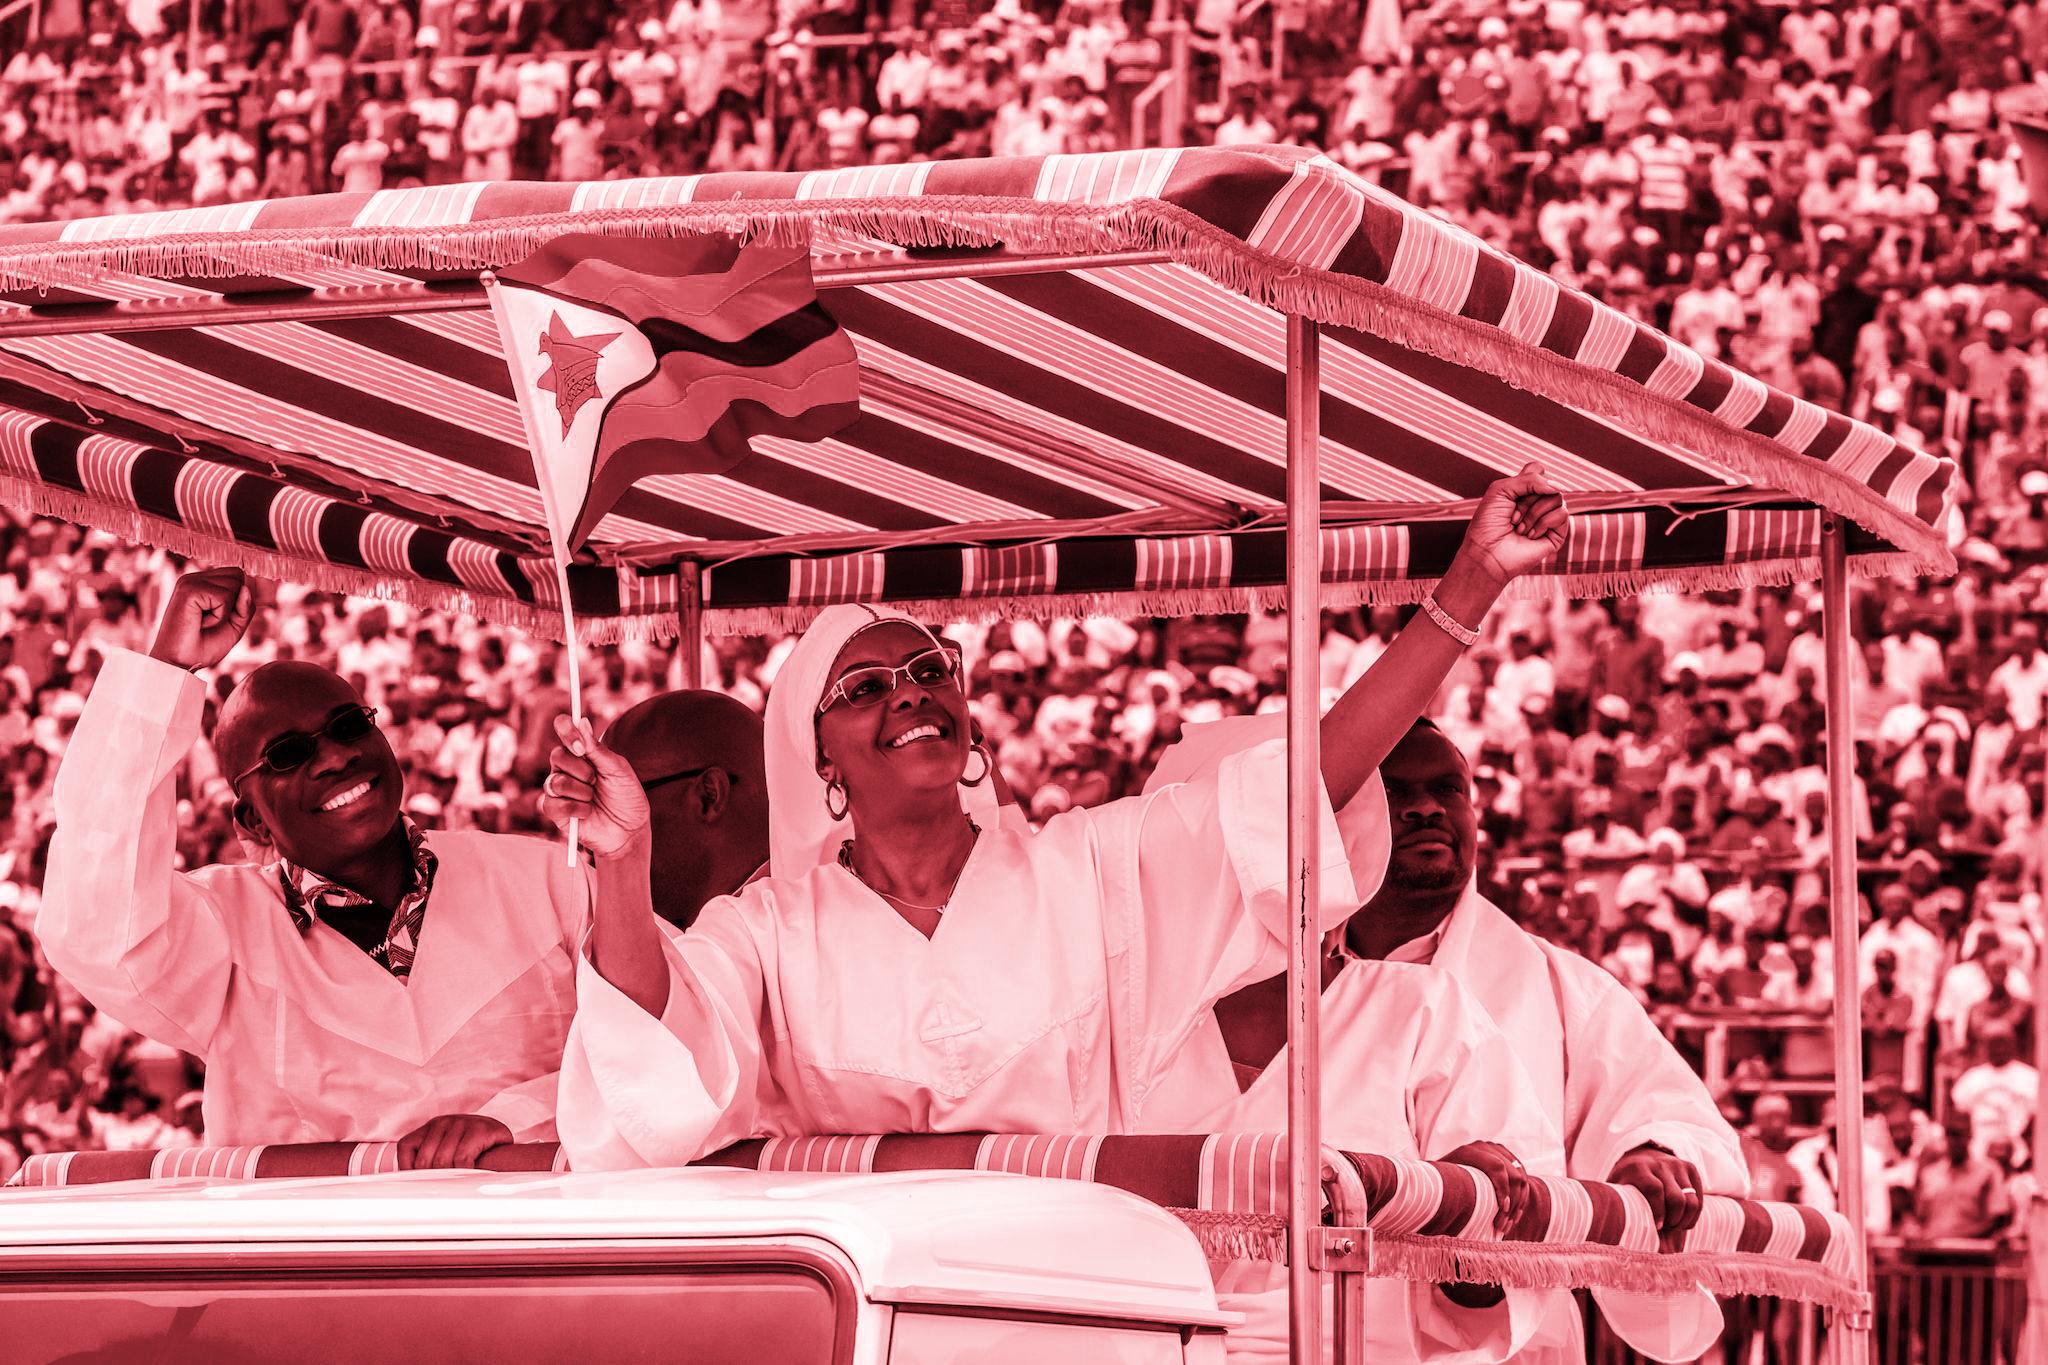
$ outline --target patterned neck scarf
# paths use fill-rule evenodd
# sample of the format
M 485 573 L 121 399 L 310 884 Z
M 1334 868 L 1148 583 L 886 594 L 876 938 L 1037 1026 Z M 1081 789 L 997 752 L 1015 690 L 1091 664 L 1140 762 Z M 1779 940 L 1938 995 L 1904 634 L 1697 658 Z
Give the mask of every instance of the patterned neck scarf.
M 400 816 L 412 850 L 413 884 L 401 899 L 393 915 L 384 940 L 369 954 L 402 982 L 407 980 L 418 950 L 418 941 L 437 866 L 437 858 L 427 846 L 424 832 L 408 817 Z M 279 861 L 278 875 L 288 912 L 303 936 L 324 912 L 360 908 L 374 903 L 367 897 L 287 861 Z

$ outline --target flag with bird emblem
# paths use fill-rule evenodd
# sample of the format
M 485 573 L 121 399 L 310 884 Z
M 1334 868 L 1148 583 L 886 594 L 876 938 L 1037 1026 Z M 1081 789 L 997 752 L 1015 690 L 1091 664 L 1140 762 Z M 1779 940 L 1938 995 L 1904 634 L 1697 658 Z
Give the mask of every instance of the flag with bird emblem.
M 808 247 L 747 244 L 720 234 L 644 240 L 597 234 L 565 234 L 485 281 L 518 398 L 558 561 L 565 561 L 636 482 L 649 476 L 726 473 L 749 458 L 755 435 L 817 441 L 849 425 L 858 414 L 859 367 L 852 341 L 817 299 Z

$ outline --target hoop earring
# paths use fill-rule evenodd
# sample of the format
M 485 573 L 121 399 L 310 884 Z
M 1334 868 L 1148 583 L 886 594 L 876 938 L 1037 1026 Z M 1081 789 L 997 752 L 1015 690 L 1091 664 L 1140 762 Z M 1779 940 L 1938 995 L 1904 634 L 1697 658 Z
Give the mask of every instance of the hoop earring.
M 845 818 L 850 806 L 850 801 L 843 783 L 835 779 L 827 784 L 824 795 L 824 804 L 830 818 L 836 822 Z M 838 809 L 834 809 L 833 798 L 834 791 L 839 795 Z
M 982 760 L 982 767 L 980 773 L 971 779 L 963 775 L 959 784 L 966 787 L 977 787 L 987 780 L 992 771 L 992 761 L 987 750 L 979 744 L 974 744 L 969 751 L 972 756 L 979 756 Z

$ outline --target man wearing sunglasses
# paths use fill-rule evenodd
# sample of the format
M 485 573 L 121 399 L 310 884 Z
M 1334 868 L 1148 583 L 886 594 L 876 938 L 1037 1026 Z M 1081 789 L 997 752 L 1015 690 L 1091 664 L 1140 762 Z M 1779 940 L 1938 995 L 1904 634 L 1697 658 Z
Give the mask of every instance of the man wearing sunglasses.
M 240 831 L 266 853 L 261 863 L 175 870 L 174 844 L 179 772 L 199 731 L 206 686 L 194 672 L 220 664 L 251 620 L 251 596 L 240 569 L 212 569 L 180 578 L 148 655 L 115 650 L 98 677 L 55 784 L 56 826 L 38 931 L 53 966 L 101 1009 L 145 1035 L 204 1058 L 206 1140 L 217 1145 L 326 1140 L 397 1140 L 405 1167 L 472 1166 L 491 1145 L 553 1138 L 556 1074 L 574 1003 L 573 951 L 589 905 L 583 868 L 567 869 L 557 843 L 472 831 L 423 832 L 403 815 L 403 772 L 372 711 L 340 676 L 309 662 L 275 662 L 250 671 L 223 704 L 211 740 Z
M 735 892 L 764 869 L 770 850 L 762 720 L 754 711 L 731 697 L 710 691 L 682 690 L 650 697 L 618 717 L 606 730 L 604 744 L 628 761 L 650 799 L 651 887 L 655 913 L 680 929 L 688 928 L 708 900 Z

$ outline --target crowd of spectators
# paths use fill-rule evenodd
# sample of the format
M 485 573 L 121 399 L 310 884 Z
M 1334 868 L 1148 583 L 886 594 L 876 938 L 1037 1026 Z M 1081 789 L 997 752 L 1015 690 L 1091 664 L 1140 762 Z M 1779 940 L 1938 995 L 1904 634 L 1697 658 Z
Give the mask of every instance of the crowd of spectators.
M 2042 935 L 2044 709 L 2048 708 L 2048 301 L 2010 108 L 2048 94 L 2048 4 L 1442 0 L 1390 23 L 1381 4 L 1199 2 L 1186 9 L 1193 53 L 1186 142 L 1308 144 L 1706 353 L 1960 461 L 1959 576 L 1859 593 L 1854 686 L 1866 1062 L 1874 1078 L 1872 1226 L 1942 1236 L 1998 1234 L 2031 1182 L 2033 970 Z M 1129 143 L 1134 103 L 1174 50 L 1148 3 L 1078 0 L 596 3 L 553 0 L 263 0 L 42 0 L 38 40 L 0 26 L 0 221 L 515 175 L 575 179 L 1104 149 Z M 1438 719 L 1473 762 L 1484 837 L 1482 887 L 1526 925 L 1603 961 L 1707 1061 L 1750 1138 L 1766 1193 L 1831 1203 L 1832 1133 L 1817 1105 L 1829 1046 L 1815 1022 L 1831 1004 L 1819 611 L 1811 584 L 1699 596 L 1514 606 L 1439 697 Z M 0 935 L 0 1175 L 25 1150 L 193 1141 L 193 1068 L 99 1017 L 40 964 L 32 933 L 53 773 L 104 647 L 140 645 L 173 569 L 164 558 L 45 520 L 0 529 L 0 902 L 17 927 Z M 1278 618 L 1251 617 L 959 626 L 980 717 L 1013 788 L 1035 818 L 1131 792 L 1184 723 L 1281 705 L 1285 635 Z M 426 823 L 537 829 L 533 792 L 562 694 L 559 650 L 474 623 L 278 585 L 228 674 L 273 657 L 315 658 L 356 679 L 400 745 L 415 815 Z M 584 671 L 599 720 L 682 676 L 671 647 L 638 643 L 599 651 Z M 187 864 L 242 856 L 204 746 L 182 782 L 180 850 Z M 1327 617 L 1321 686 L 1338 689 L 1376 658 L 1405 613 L 1376 607 Z M 758 704 L 788 641 L 719 642 L 706 676 Z M 1780 1022 L 1704 1040 L 1731 1011 Z

